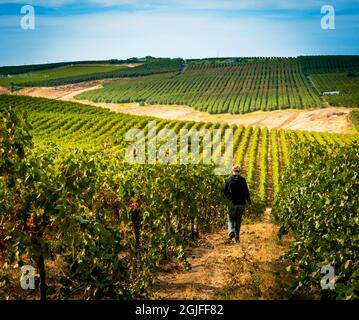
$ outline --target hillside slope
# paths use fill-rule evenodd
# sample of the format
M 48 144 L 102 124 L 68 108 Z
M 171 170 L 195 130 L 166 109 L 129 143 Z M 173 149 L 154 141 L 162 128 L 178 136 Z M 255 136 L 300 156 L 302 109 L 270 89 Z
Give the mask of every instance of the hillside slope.
M 148 116 L 171 120 L 180 120 L 199 121 L 217 123 L 225 123 L 239 125 L 253 125 L 262 127 L 317 131 L 322 132 L 349 133 L 353 131 L 351 122 L 348 117 L 351 109 L 330 107 L 321 109 L 305 110 L 298 110 L 294 109 L 286 110 L 279 110 L 268 112 L 259 111 L 243 115 L 231 114 L 221 114 L 215 115 L 199 111 L 187 106 L 179 105 L 155 105 L 141 106 L 137 103 L 129 103 L 125 104 L 94 102 L 86 100 L 79 100 L 74 97 L 80 94 L 96 89 L 102 88 L 103 84 L 112 80 L 101 80 L 57 87 L 47 87 L 25 88 L 19 91 L 15 94 L 36 97 L 41 97 L 81 103 L 110 109 L 113 111 L 135 115 Z

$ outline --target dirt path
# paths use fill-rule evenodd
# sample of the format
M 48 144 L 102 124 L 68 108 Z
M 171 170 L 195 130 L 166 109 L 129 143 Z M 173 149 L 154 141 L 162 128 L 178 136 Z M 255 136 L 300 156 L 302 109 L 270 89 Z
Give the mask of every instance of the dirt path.
M 100 88 L 104 83 L 116 81 L 128 81 L 128 79 L 108 79 L 55 87 L 43 87 L 27 88 L 17 91 L 15 94 L 49 98 L 81 103 L 100 107 L 107 108 L 113 111 L 142 116 L 150 116 L 172 120 L 183 120 L 233 124 L 238 125 L 242 124 L 246 126 L 251 125 L 263 127 L 274 128 L 294 129 L 327 132 L 347 133 L 352 132 L 352 127 L 348 115 L 351 109 L 339 107 L 332 107 L 309 110 L 300 110 L 294 109 L 273 111 L 269 112 L 258 111 L 244 115 L 222 114 L 212 115 L 205 112 L 201 112 L 187 106 L 169 105 L 157 105 L 141 106 L 137 103 L 122 104 L 104 103 L 97 103 L 90 101 L 74 99 L 74 97 L 83 92 Z
M 13 93 L 17 95 L 22 95 L 34 97 L 41 97 L 60 100 L 71 101 L 75 95 L 79 94 L 83 92 L 100 88 L 102 84 L 110 81 L 100 80 L 95 80 L 93 81 L 80 83 L 78 84 L 73 84 L 61 86 L 51 87 L 34 87 L 24 88 Z
M 155 289 L 154 297 L 160 299 L 283 299 L 288 298 L 287 288 L 290 280 L 289 275 L 285 270 L 285 264 L 277 259 L 286 251 L 290 242 L 289 238 L 278 239 L 277 235 L 278 227 L 271 222 L 271 210 L 267 209 L 261 222 L 253 224 L 244 224 L 241 229 L 241 240 L 240 244 L 226 242 L 227 231 L 223 230 L 216 233 L 202 235 L 197 245 L 188 252 L 189 260 L 193 269 L 189 271 L 183 271 L 176 263 L 172 262 L 164 266 Z

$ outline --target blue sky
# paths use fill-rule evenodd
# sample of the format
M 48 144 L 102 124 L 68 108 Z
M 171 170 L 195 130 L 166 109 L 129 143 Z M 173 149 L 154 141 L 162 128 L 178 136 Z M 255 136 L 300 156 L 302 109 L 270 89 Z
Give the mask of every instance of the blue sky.
M 330 1 L 304 0 L 299 1 L 265 0 L 86 0 L 27 0 L 26 2 L 15 0 L 0 1 L 0 65 L 12 65 L 64 61 L 137 57 L 148 55 L 193 58 L 224 56 L 287 56 L 329 54 L 359 54 L 359 0 L 346 1 L 342 0 Z M 34 30 L 24 30 L 20 27 L 21 7 L 27 4 L 33 5 L 35 9 L 36 24 Z M 335 10 L 335 30 L 323 30 L 320 26 L 322 15 L 319 11 L 323 5 L 332 5 Z

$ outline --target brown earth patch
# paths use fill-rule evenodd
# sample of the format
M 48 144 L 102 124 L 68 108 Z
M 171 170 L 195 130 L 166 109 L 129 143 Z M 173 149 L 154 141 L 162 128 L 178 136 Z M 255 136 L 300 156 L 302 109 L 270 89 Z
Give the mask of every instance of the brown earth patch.
M 0 95 L 9 94 L 9 93 L 8 89 L 4 87 L 0 87 Z
M 195 247 L 188 250 L 189 261 L 193 268 L 189 271 L 184 271 L 174 262 L 167 264 L 162 270 L 154 292 L 154 298 L 159 299 L 261 299 L 284 299 L 289 298 L 288 288 L 291 282 L 290 276 L 285 269 L 286 264 L 278 259 L 287 249 L 291 240 L 288 236 L 280 240 L 277 235 L 278 226 L 272 223 L 270 218 L 271 210 L 267 209 L 263 219 L 260 223 L 247 224 L 242 226 L 240 244 L 227 242 L 227 230 L 222 230 L 216 233 L 203 234 Z

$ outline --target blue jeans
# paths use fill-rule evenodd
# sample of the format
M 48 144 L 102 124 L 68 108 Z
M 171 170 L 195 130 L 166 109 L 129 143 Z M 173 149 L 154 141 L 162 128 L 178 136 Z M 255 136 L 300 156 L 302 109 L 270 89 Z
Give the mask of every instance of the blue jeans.
M 242 216 L 244 212 L 245 206 L 243 205 L 232 205 L 232 203 L 229 207 L 228 220 L 228 233 L 234 232 L 235 234 L 235 239 L 239 241 L 240 235 L 240 225 L 241 227 Z

